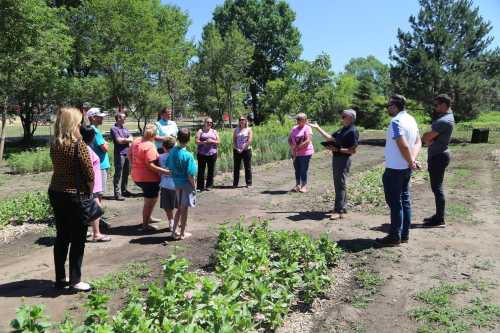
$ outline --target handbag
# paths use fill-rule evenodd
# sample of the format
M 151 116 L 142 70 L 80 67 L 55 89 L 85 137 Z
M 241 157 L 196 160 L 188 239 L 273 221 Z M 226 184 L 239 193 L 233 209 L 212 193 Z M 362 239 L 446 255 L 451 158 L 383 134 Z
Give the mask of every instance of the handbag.
M 88 225 L 93 221 L 99 218 L 104 215 L 104 211 L 101 205 L 94 199 L 92 195 L 89 197 L 83 197 L 80 193 L 80 177 L 79 148 L 79 144 L 77 141 L 75 145 L 74 161 L 75 179 L 75 183 L 77 195 L 77 201 L 79 212 L 80 217 L 83 224 Z

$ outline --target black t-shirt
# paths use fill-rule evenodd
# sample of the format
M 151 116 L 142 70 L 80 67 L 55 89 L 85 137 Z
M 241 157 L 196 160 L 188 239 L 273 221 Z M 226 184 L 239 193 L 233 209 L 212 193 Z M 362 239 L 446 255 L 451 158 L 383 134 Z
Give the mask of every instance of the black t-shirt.
M 332 136 L 335 140 L 336 144 L 335 146 L 339 148 L 351 148 L 357 146 L 359 138 L 359 133 L 357 129 L 354 125 L 349 125 L 351 126 L 343 127 L 332 134 Z M 334 155 L 341 155 L 346 156 L 348 155 L 338 153 L 334 153 Z

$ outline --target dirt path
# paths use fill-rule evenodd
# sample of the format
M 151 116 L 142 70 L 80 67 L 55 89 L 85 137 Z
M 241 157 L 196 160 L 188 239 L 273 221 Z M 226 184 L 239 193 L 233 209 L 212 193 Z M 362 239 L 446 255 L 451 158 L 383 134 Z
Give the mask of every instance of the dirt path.
M 348 251 L 342 283 L 346 286 L 334 299 L 325 301 L 320 309 L 304 314 L 298 314 L 296 319 L 309 323 L 299 329 L 289 324 L 281 331 L 310 332 L 350 332 L 415 332 L 417 324 L 406 315 L 415 305 L 413 294 L 436 284 L 440 280 L 452 281 L 495 280 L 500 274 L 500 269 L 494 263 L 500 256 L 499 228 L 497 205 L 499 178 L 495 176 L 494 160 L 484 158 L 468 166 L 474 170 L 467 178 L 472 188 L 466 188 L 459 175 L 449 178 L 454 185 L 450 192 L 451 199 L 472 209 L 467 216 L 456 216 L 448 229 L 412 229 L 410 243 L 399 248 L 387 249 L 374 249 L 372 239 L 383 235 L 383 230 L 387 227 L 388 217 L 361 211 L 350 213 L 347 219 L 335 223 L 325 218 L 325 213 L 331 209 L 331 203 L 322 201 L 322 194 L 331 187 L 331 159 L 324 153 L 319 153 L 312 161 L 310 173 L 310 192 L 306 194 L 291 194 L 287 192 L 294 184 L 291 161 L 283 161 L 255 168 L 254 186 L 250 188 L 230 189 L 231 177 L 227 175 L 218 176 L 217 183 L 221 188 L 201 194 L 198 208 L 192 211 L 189 227 L 194 234 L 194 238 L 181 242 L 170 242 L 166 233 L 142 234 L 137 229 L 142 199 L 130 199 L 123 203 L 108 201 L 108 214 L 117 216 L 111 220 L 113 241 L 107 244 L 87 244 L 84 266 L 84 278 L 90 280 L 121 269 L 126 263 L 143 259 L 156 266 L 159 258 L 164 258 L 175 252 L 190 259 L 197 267 L 207 263 L 218 233 L 217 226 L 242 217 L 249 219 L 259 217 L 271 219 L 272 228 L 301 230 L 314 235 L 327 232 Z M 63 318 L 65 310 L 74 308 L 84 300 L 83 295 L 62 295 L 54 293 L 51 287 L 53 275 L 51 236 L 31 234 L 0 248 L 0 332 L 6 331 L 10 320 L 15 317 L 15 309 L 22 303 L 43 303 L 52 319 L 59 320 Z M 359 266 L 368 267 L 377 272 L 384 280 L 380 290 L 367 305 L 366 309 L 358 309 L 352 306 L 351 292 L 353 287 L 352 272 Z M 354 159 L 352 174 L 369 169 L 382 162 L 383 148 L 374 146 L 363 146 Z M 418 222 L 432 212 L 433 198 L 426 183 L 414 185 L 414 220 Z M 471 150 L 459 154 L 453 165 L 469 163 Z M 498 289 L 490 291 L 494 303 L 499 303 L 500 297 Z M 487 261 L 493 263 L 487 269 L 473 268 Z M 456 215 L 462 211 L 453 206 Z M 163 216 L 158 209 L 155 216 Z

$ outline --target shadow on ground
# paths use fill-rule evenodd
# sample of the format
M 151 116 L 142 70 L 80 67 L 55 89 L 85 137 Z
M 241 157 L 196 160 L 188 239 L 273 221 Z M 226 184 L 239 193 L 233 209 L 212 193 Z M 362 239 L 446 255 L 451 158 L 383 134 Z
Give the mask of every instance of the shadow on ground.
M 266 213 L 271 214 L 294 214 L 296 215 L 292 215 L 286 216 L 286 218 L 292 221 L 297 222 L 308 220 L 320 221 L 328 218 L 329 217 L 328 212 L 312 211 L 305 212 L 285 211 L 272 211 Z
M 72 292 L 68 290 L 58 290 L 54 288 L 54 282 L 49 280 L 33 279 L 26 279 L 28 280 L 17 281 L 6 283 L 0 285 L 0 297 L 35 297 L 54 298 L 63 295 L 71 294 Z

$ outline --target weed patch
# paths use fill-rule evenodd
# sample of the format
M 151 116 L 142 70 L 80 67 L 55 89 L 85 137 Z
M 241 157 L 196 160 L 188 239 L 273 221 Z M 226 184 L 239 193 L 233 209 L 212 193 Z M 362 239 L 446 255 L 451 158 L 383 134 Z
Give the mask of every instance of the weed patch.
M 92 281 L 91 284 L 94 289 L 99 292 L 110 292 L 122 289 L 126 289 L 130 288 L 137 283 L 137 280 L 148 277 L 151 271 L 148 266 L 144 263 L 137 262 L 128 264 L 123 271 L 115 272 L 107 275 L 103 277 Z
M 21 224 L 31 222 L 43 222 L 49 220 L 52 216 L 52 210 L 47 193 L 41 192 L 28 192 L 17 197 L 0 201 L 0 228 L 8 224 Z
M 369 302 L 373 301 L 373 298 L 379 291 L 385 280 L 377 273 L 366 269 L 359 269 L 355 274 L 355 281 L 359 289 L 361 289 L 359 293 L 352 298 L 351 302 L 353 307 L 363 309 L 367 308 Z
M 151 283 L 144 294 L 132 293 L 126 307 L 111 317 L 106 305 L 110 297 L 99 291 L 91 293 L 86 304 L 87 312 L 83 326 L 78 327 L 70 320 L 49 326 L 62 332 L 243 332 L 258 330 L 272 330 L 279 327 L 293 304 L 300 303 L 309 304 L 324 293 L 331 281 L 328 270 L 340 259 L 341 251 L 336 245 L 325 237 L 317 240 L 297 232 L 272 231 L 264 224 L 255 224 L 248 228 L 239 225 L 221 230 L 213 260 L 214 270 L 213 276 L 189 271 L 188 260 L 172 257 L 162 262 L 164 278 L 161 282 Z M 43 312 L 37 312 L 32 317 L 29 312 L 40 307 L 24 306 L 18 310 L 18 316 L 11 325 L 20 331 L 27 332 L 43 318 Z M 100 285 L 108 289 L 112 283 L 110 277 Z M 48 327 L 44 323 L 36 332 L 46 332 Z
M 460 308 L 452 304 L 452 297 L 458 294 L 462 294 L 470 289 L 469 284 L 454 284 L 445 283 L 425 291 L 417 293 L 416 299 L 424 303 L 424 305 L 415 309 L 410 312 L 410 316 L 423 324 L 417 331 L 421 333 L 442 332 L 446 333 L 459 332 L 470 332 L 473 327 L 482 328 L 493 329 L 500 318 L 500 306 L 486 303 L 483 298 L 474 298 L 466 305 Z

